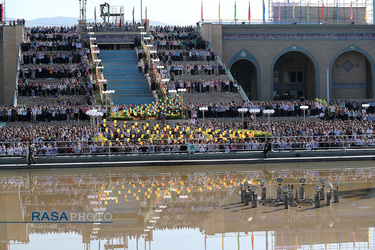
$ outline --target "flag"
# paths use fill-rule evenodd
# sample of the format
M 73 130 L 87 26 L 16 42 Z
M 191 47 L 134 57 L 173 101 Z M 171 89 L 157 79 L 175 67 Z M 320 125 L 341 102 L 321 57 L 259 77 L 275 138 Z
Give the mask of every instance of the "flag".
M 145 27 L 147 27 L 147 21 L 148 23 L 147 14 L 147 7 L 146 5 L 145 14 Z
M 110 17 L 110 7 L 108 6 L 108 18 Z M 109 19 L 108 20 L 109 20 Z
M 135 25 L 134 12 L 134 5 L 133 8 L 132 14 L 133 20 L 133 27 Z
M 265 22 L 265 5 L 264 0 L 263 1 L 263 22 Z
M 307 21 L 309 21 L 309 2 L 307 2 Z
M 222 249 L 224 249 L 224 234 L 222 234 Z
M 237 13 L 236 2 L 235 0 L 234 11 L 234 21 L 238 20 L 237 19 Z
M 350 18 L 351 22 L 353 19 L 353 14 L 352 7 L 352 3 L 351 1 L 350 14 Z
M 119 27 L 123 26 L 122 25 L 122 20 L 121 11 L 120 14 L 120 18 Z
M 336 19 L 338 22 L 339 18 L 339 14 L 338 5 L 338 1 L 336 4 Z
M 293 0 L 293 21 L 295 18 L 295 5 Z
M 95 24 L 96 26 L 97 20 L 96 11 L 96 7 L 95 5 L 94 14 Z
M 324 18 L 324 0 L 322 3 L 322 13 L 321 20 L 325 19 Z
M 249 2 L 248 15 L 248 21 L 252 20 L 251 19 L 251 13 L 250 4 L 250 0 Z
M 203 21 L 203 1 L 201 1 L 201 21 Z
M 367 4 L 365 1 L 365 16 L 364 20 L 367 21 Z
M 1 10 L 0 9 L 1 13 L 1 22 L 4 22 L 4 8 L 3 4 L 0 4 Z
M 280 1 L 279 3 L 278 16 L 278 21 L 280 21 L 281 17 L 281 10 Z
M 220 2 L 219 0 L 219 5 L 218 12 L 219 22 L 221 19 L 220 6 Z
M 238 249 L 240 250 L 240 239 L 238 234 L 237 236 L 237 241 Z

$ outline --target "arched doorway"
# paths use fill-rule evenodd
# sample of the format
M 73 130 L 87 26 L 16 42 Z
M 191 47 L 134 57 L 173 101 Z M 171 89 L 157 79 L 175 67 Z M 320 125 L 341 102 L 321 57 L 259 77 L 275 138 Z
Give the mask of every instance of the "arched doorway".
M 373 99 L 373 89 L 372 85 L 373 77 L 373 71 L 370 60 L 362 53 L 357 51 L 348 51 L 339 55 L 334 61 L 332 65 L 331 72 L 331 95 L 332 99 Z
M 273 99 L 278 100 L 305 99 L 309 100 L 317 98 L 317 79 L 316 66 L 312 59 L 304 53 L 299 51 L 291 51 L 283 54 L 276 60 L 273 70 Z
M 258 74 L 257 69 L 254 63 L 249 60 L 245 59 L 240 59 L 233 63 L 231 67 L 230 66 L 230 71 L 235 80 L 241 85 L 248 98 L 251 100 L 258 100 Z

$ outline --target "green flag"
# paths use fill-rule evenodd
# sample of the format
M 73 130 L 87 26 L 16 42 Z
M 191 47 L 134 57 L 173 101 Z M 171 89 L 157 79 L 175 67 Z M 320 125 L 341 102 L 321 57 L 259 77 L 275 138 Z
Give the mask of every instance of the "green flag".
M 309 21 L 309 1 L 307 4 L 307 21 Z
M 238 20 L 237 19 L 237 13 L 236 2 L 235 0 L 234 11 L 234 21 Z
M 110 8 L 108 6 L 108 17 L 110 17 Z

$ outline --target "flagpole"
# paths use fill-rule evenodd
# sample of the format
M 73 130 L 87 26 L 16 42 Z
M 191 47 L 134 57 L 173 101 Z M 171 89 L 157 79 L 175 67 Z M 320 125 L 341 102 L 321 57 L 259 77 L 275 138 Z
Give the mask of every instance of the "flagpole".
M 81 1 L 83 0 L 79 0 L 79 4 L 80 8 L 79 13 L 80 11 L 80 18 L 78 19 L 82 20 L 82 2 Z M 5 1 L 4 2 L 5 4 Z
M 142 0 L 140 0 L 140 5 L 141 11 L 140 9 L 141 15 L 141 26 L 142 24 L 143 15 L 142 10 L 143 12 L 142 4 Z
M 4 25 L 6 22 L 6 15 L 5 4 L 5 0 L 3 2 L 3 11 Z

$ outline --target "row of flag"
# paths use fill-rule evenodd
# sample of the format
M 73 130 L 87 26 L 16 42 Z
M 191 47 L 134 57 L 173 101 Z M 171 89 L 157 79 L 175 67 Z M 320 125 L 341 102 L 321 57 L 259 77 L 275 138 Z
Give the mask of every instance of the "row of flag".
M 250 0 L 248 3 L 248 17 L 247 19 L 250 23 L 251 19 L 251 9 Z M 262 0 L 263 21 L 264 23 L 266 18 L 265 13 L 265 4 L 264 0 Z M 237 19 L 237 9 L 236 0 L 234 3 L 234 21 L 238 20 Z M 324 1 L 322 1 L 321 14 L 321 20 L 324 20 Z M 309 2 L 307 2 L 306 11 L 307 16 L 306 17 L 308 21 L 309 19 L 310 14 L 309 7 Z M 337 22 L 339 19 L 339 5 L 337 1 L 336 6 L 336 16 Z M 279 1 L 278 12 L 278 19 L 280 22 L 281 18 L 281 5 Z M 351 2 L 350 9 L 350 20 L 353 20 L 353 7 Z M 219 0 L 218 15 L 220 21 L 221 19 L 221 5 Z M 203 15 L 203 0 L 201 2 L 201 21 L 203 21 L 204 20 Z M 292 14 L 293 19 L 295 19 L 295 5 L 293 1 Z M 367 21 L 367 3 L 365 3 L 365 21 Z

